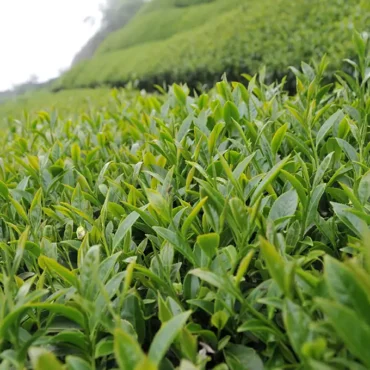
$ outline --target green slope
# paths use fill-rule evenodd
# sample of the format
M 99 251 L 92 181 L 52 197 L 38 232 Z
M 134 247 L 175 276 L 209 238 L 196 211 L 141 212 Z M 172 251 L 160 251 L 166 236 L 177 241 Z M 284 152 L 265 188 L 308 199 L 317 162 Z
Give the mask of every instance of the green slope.
M 113 51 L 129 48 L 129 47 L 153 41 L 164 40 L 169 38 L 177 34 L 190 30 L 194 31 L 198 27 L 211 22 L 219 16 L 230 10 L 234 6 L 240 3 L 240 0 L 216 0 L 210 1 L 194 6 L 180 7 L 175 5 L 175 1 L 162 2 L 154 1 L 149 3 L 150 7 L 143 7 L 141 12 L 138 16 L 133 18 L 131 22 L 120 30 L 112 33 L 100 46 L 97 51 L 98 55 Z
M 114 34 L 100 47 L 100 51 L 92 60 L 81 63 L 62 76 L 56 88 L 92 87 L 105 84 L 120 85 L 132 79 L 139 79 L 143 87 L 149 87 L 156 83 L 182 81 L 192 84 L 198 82 L 215 82 L 225 70 L 234 79 L 244 72 L 256 72 L 263 63 L 269 65 L 270 79 L 284 75 L 289 65 L 299 66 L 301 60 L 307 60 L 314 56 L 318 57 L 326 53 L 333 61 L 332 66 L 333 70 L 340 66 L 342 58 L 352 54 L 351 34 L 354 27 L 364 31 L 370 23 L 370 5 L 368 1 L 348 0 L 296 0 L 263 0 L 259 1 L 243 0 L 235 2 L 220 0 L 187 8 L 171 8 L 166 1 L 168 9 L 163 11 L 162 26 L 157 29 L 152 26 L 161 16 L 154 7 L 156 0 L 149 4 L 152 9 L 144 8 L 120 34 L 127 36 L 119 38 Z M 165 16 L 173 12 L 181 13 L 182 17 Z M 143 30 L 134 37 L 132 36 L 141 24 Z M 103 53 L 104 50 L 113 50 L 115 46 L 118 50 Z M 195 27 L 190 26 L 193 18 Z M 214 14 L 210 10 L 219 9 Z M 144 42 L 153 39 L 157 41 Z
M 124 29 L 113 35 L 100 47 L 100 51 L 92 60 L 81 63 L 62 76 L 57 86 L 59 88 L 92 87 L 105 84 L 120 85 L 132 79 L 139 79 L 144 87 L 165 81 L 185 81 L 190 84 L 217 80 L 224 71 L 228 72 L 231 77 L 236 78 L 243 72 L 255 72 L 263 64 L 269 65 L 270 79 L 285 74 L 289 65 L 299 65 L 300 61 L 327 53 L 334 62 L 333 69 L 338 68 L 342 58 L 352 54 L 351 33 L 354 27 L 363 31 L 370 22 L 370 6 L 368 1 L 344 0 L 298 0 L 293 2 L 289 0 L 263 0 L 259 1 L 243 0 L 236 2 L 219 0 L 214 2 L 186 8 L 170 8 L 161 12 L 145 9 Z M 152 27 L 160 17 L 163 13 L 159 28 Z M 141 31 L 133 36 L 141 24 Z M 172 17 L 174 13 L 183 15 Z M 116 48 L 120 50 L 104 52 Z M 190 25 L 194 19 L 194 28 Z M 218 10 L 212 14 L 211 9 Z M 153 7 L 154 1 L 148 5 Z M 142 42 L 155 39 L 156 41 Z

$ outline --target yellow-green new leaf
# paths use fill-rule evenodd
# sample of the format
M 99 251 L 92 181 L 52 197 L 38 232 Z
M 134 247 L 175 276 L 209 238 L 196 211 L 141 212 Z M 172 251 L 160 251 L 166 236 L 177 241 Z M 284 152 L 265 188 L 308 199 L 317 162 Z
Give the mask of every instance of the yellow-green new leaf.
M 285 265 L 283 260 L 281 256 L 273 245 L 264 238 L 260 237 L 260 245 L 263 257 L 267 266 L 267 268 L 271 276 L 275 281 L 278 285 L 283 293 L 285 289 Z
M 278 151 L 279 150 L 286 133 L 288 128 L 288 124 L 286 123 L 280 127 L 275 133 L 272 140 L 271 145 L 271 149 L 273 154 L 276 155 Z
M 39 266 L 44 269 L 48 269 L 47 270 L 52 273 L 55 273 L 61 278 L 72 286 L 77 287 L 78 284 L 77 279 L 74 273 L 63 266 L 61 265 L 56 261 L 51 258 L 44 256 L 40 256 L 38 260 Z

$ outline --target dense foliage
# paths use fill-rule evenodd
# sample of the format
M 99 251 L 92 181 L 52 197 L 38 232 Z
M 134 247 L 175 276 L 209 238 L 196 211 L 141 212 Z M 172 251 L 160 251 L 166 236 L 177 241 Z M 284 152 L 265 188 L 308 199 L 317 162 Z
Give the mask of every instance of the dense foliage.
M 264 369 L 363 370 L 370 368 L 370 254 L 369 235 L 370 161 L 369 128 L 370 119 L 369 59 L 366 55 L 366 40 L 355 34 L 358 62 L 349 61 L 353 74 L 338 72 L 336 85 L 323 85 L 326 59 L 313 68 L 303 62 L 301 71 L 295 70 L 297 94 L 291 98 L 285 93 L 283 84 L 265 84 L 265 69 L 249 80 L 248 86 L 221 81 L 210 91 L 193 97 L 186 86 L 172 85 L 167 93 L 152 95 L 123 90 L 113 92 L 110 104 L 103 109 L 91 110 L 73 119 L 63 118 L 64 114 L 41 112 L 24 120 L 11 122 L 7 134 L 0 136 L 0 352 L 2 370 L 32 368 L 37 370 L 124 369 L 175 369 L 260 370 Z
M 298 67 L 302 60 L 308 60 L 312 57 L 319 58 L 326 53 L 331 61 L 329 75 L 340 66 L 342 59 L 353 55 L 352 44 L 349 42 L 353 27 L 365 31 L 370 22 L 370 3 L 366 0 L 275 0 L 252 1 L 248 0 L 217 0 L 186 7 L 176 6 L 174 0 L 153 0 L 141 9 L 137 15 L 122 29 L 111 34 L 100 46 L 96 54 L 91 60 L 78 64 L 63 76 L 55 88 L 90 87 L 104 84 L 121 86 L 127 81 L 138 79 L 143 87 L 151 88 L 155 83 L 172 82 L 184 82 L 193 87 L 199 82 L 212 84 L 219 79 L 223 72 L 227 72 L 230 79 L 240 79 L 240 74 L 244 72 L 255 74 L 262 63 L 269 66 L 267 80 L 272 81 L 286 74 L 286 67 L 290 65 Z
M 174 3 L 157 5 L 153 8 L 143 7 L 138 16 L 132 19 L 132 21 L 120 30 L 111 34 L 99 47 L 97 51 L 97 56 L 111 52 L 154 41 L 158 41 L 168 39 L 177 34 L 187 31 L 192 30 L 209 22 L 230 10 L 230 6 L 238 4 L 238 0 L 229 0 L 228 2 L 224 1 L 218 1 L 211 3 L 206 3 L 200 6 L 194 6 L 180 7 Z M 158 4 L 155 0 L 152 4 Z
M 52 93 L 46 89 L 35 91 L 32 91 L 13 98 L 9 98 L 0 105 L 0 127 L 5 126 L 7 120 L 12 119 L 30 118 L 42 110 L 51 110 L 58 111 L 65 119 L 69 118 L 74 119 L 84 113 L 88 113 L 97 109 L 109 109 L 109 106 L 115 103 L 111 101 L 109 89 L 82 89 L 63 91 Z

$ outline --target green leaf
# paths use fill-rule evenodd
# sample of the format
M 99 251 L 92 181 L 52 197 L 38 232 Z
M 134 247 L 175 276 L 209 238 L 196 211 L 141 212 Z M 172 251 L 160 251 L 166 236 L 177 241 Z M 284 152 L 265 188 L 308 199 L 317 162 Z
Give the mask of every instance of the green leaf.
M 189 317 L 190 317 L 191 311 L 188 311 L 175 316 L 171 319 L 163 324 L 161 328 L 157 333 L 154 338 L 150 346 L 148 357 L 151 362 L 156 366 L 158 366 L 173 342 L 179 334 Z
M 318 214 L 318 209 L 319 203 L 325 191 L 326 186 L 325 184 L 321 184 L 318 186 L 313 190 L 309 200 L 308 208 L 306 212 L 306 220 L 305 225 L 306 231 L 310 226 L 315 220 Z
M 193 122 L 193 116 L 190 114 L 182 123 L 179 129 L 177 134 L 176 139 L 179 142 L 181 142 L 186 135 L 191 126 L 191 125 Z
M 247 254 L 241 261 L 237 271 L 237 273 L 235 277 L 235 281 L 237 285 L 240 284 L 241 281 L 243 277 L 246 273 L 253 257 L 254 255 L 254 250 L 250 250 Z
M 213 233 L 209 234 L 199 235 L 197 238 L 197 243 L 207 256 L 211 259 L 213 259 L 216 255 L 219 247 L 220 239 L 220 235 L 216 233 Z
M 92 368 L 89 363 L 82 359 L 76 356 L 67 356 L 66 359 L 67 369 L 70 370 L 92 370 Z
M 237 182 L 239 179 L 242 174 L 253 160 L 256 154 L 257 153 L 252 153 L 252 154 L 242 160 L 236 167 L 233 171 L 233 176 Z
M 363 175 L 359 183 L 358 189 L 358 193 L 359 201 L 364 205 L 366 204 L 370 196 L 370 171 L 369 171 Z
M 55 335 L 54 335 L 50 341 L 51 344 L 55 344 L 57 345 L 63 343 L 67 343 L 83 350 L 87 350 L 88 346 L 87 340 L 85 334 L 81 331 L 73 330 L 67 331 L 69 330 L 65 330 Z
M 34 308 L 43 309 L 48 311 L 65 317 L 73 321 L 79 325 L 83 328 L 85 327 L 85 318 L 83 314 L 78 310 L 76 308 L 70 307 L 64 304 L 50 303 L 35 303 L 31 304 L 27 305 L 29 306 L 24 306 L 24 308 Z
M 29 224 L 29 220 L 26 212 L 21 204 L 13 198 L 10 198 L 10 201 L 20 217 L 28 224 Z
M 155 211 L 161 219 L 162 219 L 166 222 L 170 222 L 170 215 L 168 210 L 168 206 L 169 207 L 167 202 L 164 198 L 158 191 L 151 189 L 147 188 L 145 191 L 147 195 L 149 202 L 151 206 Z
M 312 331 L 310 330 L 311 318 L 301 307 L 290 300 L 286 299 L 284 304 L 283 313 L 284 324 L 292 346 L 297 355 L 302 359 L 302 348 L 305 343 L 311 341 L 313 338 Z
M 231 101 L 227 101 L 225 104 L 223 111 L 223 115 L 225 122 L 228 126 L 231 126 L 233 122 L 233 119 L 238 122 L 240 118 L 239 112 L 238 109 L 235 104 Z
M 184 91 L 182 87 L 176 84 L 173 85 L 173 90 L 176 97 L 178 101 L 181 105 L 186 105 L 187 94 Z
M 195 363 L 197 362 L 198 348 L 198 343 L 197 338 L 196 336 L 191 334 L 191 333 L 188 329 L 184 328 L 180 333 L 178 337 L 178 342 L 181 349 L 182 354 L 183 358 L 186 358 L 190 360 Z
M 219 95 L 220 94 L 224 100 L 227 100 L 231 98 L 230 87 L 226 81 L 221 81 L 216 83 L 216 89 Z
M 237 330 L 238 332 L 242 332 L 261 333 L 261 332 L 270 333 L 276 336 L 276 331 L 272 329 L 272 328 L 261 321 L 256 319 L 249 319 L 249 320 L 243 323 Z
M 275 133 L 272 140 L 271 145 L 271 149 L 273 154 L 276 155 L 278 151 L 279 150 L 286 133 L 288 128 L 288 124 L 286 123 L 280 127 Z
M 108 257 L 100 263 L 99 270 L 99 280 L 103 283 L 105 283 L 108 278 L 113 272 L 114 271 L 114 267 L 116 264 L 119 257 L 121 256 L 122 252 L 118 252 Z
M 316 147 L 318 147 L 320 143 L 324 138 L 328 132 L 332 127 L 340 122 L 344 118 L 344 114 L 342 110 L 338 110 L 338 111 L 328 118 L 324 124 L 322 124 L 316 136 Z
M 193 251 L 192 250 L 185 240 L 183 240 L 181 236 L 167 229 L 160 227 L 153 227 L 153 228 L 159 236 L 171 243 L 175 249 L 185 256 L 190 262 L 194 263 Z
M 12 270 L 13 274 L 16 274 L 22 261 L 24 254 L 25 249 L 27 244 L 27 240 L 29 235 L 30 229 L 31 228 L 27 227 L 20 237 L 17 244 L 17 247 L 13 262 Z
M 274 246 L 265 239 L 260 236 L 260 245 L 263 257 L 266 263 L 269 272 L 271 276 L 276 282 L 281 290 L 281 291 L 285 292 L 285 266 L 284 262 L 282 258 Z
M 366 43 L 359 32 L 355 31 L 353 33 L 353 42 L 355 46 L 357 54 L 361 60 L 364 59 L 364 58 L 366 54 Z
M 284 180 L 286 178 L 292 185 L 296 191 L 301 202 L 303 207 L 305 208 L 307 203 L 307 199 L 306 190 L 304 186 L 302 184 L 295 176 L 284 170 L 281 170 L 280 172 Z
M 114 351 L 116 360 L 121 370 L 135 369 L 135 368 L 145 357 L 145 356 L 140 346 L 136 340 L 130 335 L 121 329 L 117 328 L 114 332 Z
M 215 147 L 220 134 L 225 126 L 226 125 L 222 122 L 218 122 L 213 129 L 211 133 L 208 138 L 208 150 L 211 156 L 214 152 L 214 149 Z
M 357 210 L 361 211 L 363 210 L 363 206 L 359 200 L 355 195 L 353 191 L 353 190 L 343 183 L 339 182 L 339 184 L 343 190 L 345 194 L 349 199 Z
M 40 256 L 38 260 L 39 265 L 41 268 L 46 269 L 51 272 L 56 274 L 71 285 L 77 287 L 78 282 L 76 277 L 74 273 L 70 271 L 56 261 L 48 257 L 44 256 Z
M 189 300 L 194 299 L 196 298 L 200 288 L 200 283 L 199 279 L 195 276 L 190 274 L 187 274 L 184 279 L 183 282 L 183 293 L 185 298 Z
M 230 208 L 231 212 L 233 218 L 237 224 L 238 228 L 242 231 L 246 230 L 245 229 L 245 224 L 248 219 L 248 214 L 247 209 L 244 202 L 238 198 L 235 197 L 230 200 L 229 203 Z
M 361 238 L 364 233 L 367 229 L 367 226 L 365 222 L 357 216 L 351 212 L 351 208 L 342 204 L 334 202 L 331 202 L 334 212 L 339 219 L 351 230 L 359 237 Z
M 222 311 L 217 311 L 219 312 L 214 313 L 211 318 L 211 324 L 219 330 L 222 330 L 225 326 L 226 325 L 229 318 L 229 317 L 226 312 Z
M 8 188 L 6 184 L 0 180 L 0 196 L 2 196 L 6 201 L 9 197 L 9 192 Z
M 344 140 L 339 138 L 336 138 L 336 140 L 341 148 L 348 158 L 352 163 L 356 171 L 358 167 L 358 166 L 355 162 L 359 161 L 358 160 L 358 154 L 354 147 L 351 144 Z
M 190 271 L 190 273 L 196 276 L 202 280 L 212 285 L 236 298 L 240 301 L 243 301 L 243 298 L 239 291 L 230 281 L 228 276 L 220 276 L 210 271 L 202 269 L 195 269 Z
M 129 214 L 119 226 L 114 236 L 113 241 L 113 253 L 121 243 L 123 239 L 131 228 L 133 226 L 140 216 L 137 212 L 133 212 Z
M 205 197 L 198 202 L 189 215 L 185 220 L 181 229 L 182 234 L 185 235 L 187 231 L 197 216 L 201 210 L 204 204 L 207 202 L 208 198 L 209 197 Z
M 298 205 L 298 196 L 296 190 L 290 190 L 283 194 L 274 202 L 272 206 L 269 214 L 269 218 L 275 222 L 290 216 L 294 215 Z M 281 224 L 279 228 L 283 227 Z
M 329 300 L 318 298 L 316 300 L 319 307 L 324 313 L 328 320 L 350 352 L 356 357 L 361 360 L 364 365 L 368 368 L 370 368 L 370 353 L 368 347 L 368 343 L 370 343 L 370 327 L 357 315 L 355 311 L 348 308 L 341 304 L 329 301 Z
M 344 264 L 327 255 L 324 260 L 325 268 L 325 281 L 328 286 L 330 294 L 336 301 L 356 311 L 360 317 L 370 325 L 370 319 L 369 315 L 370 309 L 370 291 L 365 284 L 361 281 L 361 277 Z
M 21 315 L 28 310 L 33 309 L 44 309 L 48 311 L 65 317 L 76 323 L 82 327 L 86 326 L 85 325 L 85 319 L 82 313 L 76 309 L 62 304 L 52 303 L 34 303 L 30 304 L 24 305 L 8 314 L 4 320 L 0 324 L 0 337 L 4 337 L 11 326 L 15 324 Z
M 271 184 L 278 175 L 280 171 L 281 170 L 282 170 L 289 160 L 291 158 L 288 156 L 278 163 L 267 173 L 254 192 L 251 201 L 252 205 L 253 204 L 263 192 L 269 184 Z
M 95 351 L 95 357 L 96 359 L 102 357 L 108 356 L 114 353 L 114 341 L 110 339 L 102 339 L 97 345 Z
M 331 152 L 325 157 L 316 171 L 315 176 L 313 183 L 313 188 L 316 188 L 320 183 L 329 167 L 332 160 L 332 158 L 334 154 L 334 152 Z
M 121 312 L 122 316 L 126 318 L 135 330 L 137 337 L 138 343 L 142 344 L 145 339 L 146 331 L 146 324 L 143 311 L 143 303 L 141 297 L 133 291 L 127 294 L 124 301 L 124 306 Z M 136 265 L 131 265 L 132 269 Z M 130 333 L 126 328 L 125 331 Z M 127 280 L 126 278 L 125 282 L 126 284 Z M 135 333 L 131 333 L 133 335 Z
M 100 282 L 98 279 L 98 273 L 100 261 L 100 246 L 96 245 L 89 248 L 85 256 L 84 257 L 82 265 L 80 269 L 79 284 L 80 284 L 81 292 L 84 297 L 88 299 L 93 300 L 97 291 L 97 287 Z
M 173 316 L 173 315 L 169 307 L 168 306 L 167 301 L 166 303 L 160 294 L 159 293 L 158 300 L 158 316 L 162 324 L 170 320 Z
M 33 228 L 36 229 L 40 226 L 42 215 L 42 206 L 41 202 L 42 192 L 42 188 L 40 188 L 36 193 L 32 202 L 31 205 L 29 212 L 29 216 L 30 222 Z
M 81 155 L 81 151 L 80 147 L 77 143 L 73 143 L 71 147 L 71 156 L 74 163 L 76 166 L 79 163 Z
M 225 356 L 227 364 L 230 370 L 264 370 L 264 366 L 262 361 L 254 349 L 242 345 L 236 344 L 229 344 L 225 350 Z

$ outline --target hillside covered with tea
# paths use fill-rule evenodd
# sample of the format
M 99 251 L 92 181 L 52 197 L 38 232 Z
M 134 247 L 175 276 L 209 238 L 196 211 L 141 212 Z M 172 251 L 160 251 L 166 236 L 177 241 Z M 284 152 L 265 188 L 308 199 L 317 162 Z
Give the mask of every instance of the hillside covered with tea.
M 313 57 L 317 62 L 326 53 L 331 61 L 328 77 L 337 69 L 342 67 L 342 59 L 354 56 L 354 51 L 351 42 L 351 36 L 354 29 L 365 31 L 370 23 L 370 3 L 365 0 L 299 0 L 295 1 L 285 0 L 153 0 L 143 4 L 139 11 L 121 28 L 111 33 L 100 43 L 92 57 L 73 66 L 55 85 L 54 89 L 66 89 L 84 87 L 96 87 L 101 85 L 122 86 L 130 81 L 137 80 L 140 86 L 152 89 L 154 84 L 181 82 L 193 86 L 206 83 L 213 85 L 226 72 L 230 78 L 240 80 L 242 73 L 256 74 L 262 65 L 268 66 L 268 80 L 272 82 L 286 75 L 288 66 L 299 68 L 301 61 L 308 61 Z M 294 80 L 289 76 L 290 85 L 294 88 Z

